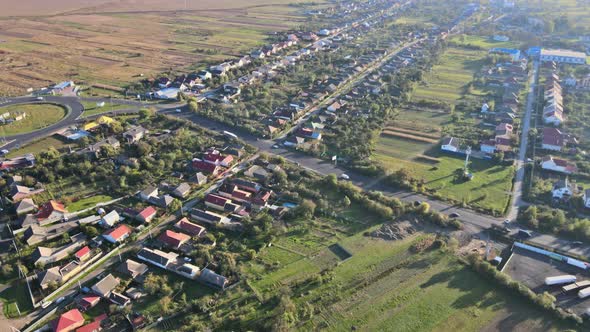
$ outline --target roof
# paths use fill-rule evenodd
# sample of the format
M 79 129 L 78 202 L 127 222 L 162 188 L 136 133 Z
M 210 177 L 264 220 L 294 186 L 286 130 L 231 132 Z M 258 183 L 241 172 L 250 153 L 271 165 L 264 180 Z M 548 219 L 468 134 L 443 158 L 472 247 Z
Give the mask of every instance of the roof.
M 223 207 L 223 206 L 232 201 L 229 199 L 218 195 L 212 194 L 208 194 L 205 199 L 205 202 Z
M 148 270 L 148 266 L 142 263 L 137 262 L 130 259 L 128 259 L 120 265 L 117 270 L 118 272 L 126 274 L 133 276 L 140 275 L 144 274 Z
M 99 331 L 102 329 L 101 326 L 101 321 L 96 320 L 92 322 L 81 327 L 77 329 L 76 328 L 76 332 L 92 332 Z
M 543 144 L 557 146 L 563 146 L 564 141 L 563 140 L 563 136 L 560 130 L 556 128 L 547 127 L 543 127 Z
M 123 224 L 111 230 L 107 231 L 104 235 L 107 236 L 111 236 L 114 240 L 118 241 L 120 239 L 125 235 L 131 233 L 131 229 L 126 225 Z
M 156 249 L 144 248 L 138 252 L 137 256 L 141 259 L 165 266 L 169 264 L 172 261 L 177 260 L 175 259 L 179 256 L 173 252 L 167 253 Z
M 119 221 L 120 219 L 120 217 L 117 211 L 115 210 L 113 210 L 109 212 L 109 213 L 102 217 L 103 222 L 109 225 L 113 225 Z
M 90 253 L 90 248 L 87 246 L 84 247 L 76 252 L 75 255 L 76 258 L 80 259 L 86 255 Z
M 59 266 L 55 266 L 55 267 L 50 268 L 37 274 L 37 277 L 41 285 L 46 285 L 50 283 L 51 282 L 59 282 L 61 279 L 61 275 L 59 271 L 60 270 Z
M 203 226 L 191 222 L 185 217 L 184 217 L 176 223 L 176 227 L 192 235 L 199 235 L 206 230 Z
M 55 332 L 68 331 L 76 327 L 81 326 L 84 322 L 84 318 L 78 309 L 73 309 L 62 314 L 58 319 L 56 319 L 53 324 L 53 328 Z
M 214 213 L 209 211 L 205 211 L 198 209 L 193 209 L 191 212 L 191 216 L 195 216 L 194 217 L 203 219 L 207 221 L 217 223 L 215 222 L 220 222 L 223 218 L 223 216 Z
M 16 207 L 16 211 L 23 211 L 32 209 L 37 207 L 32 199 L 28 198 L 25 198 L 18 203 Z
M 154 207 L 150 206 L 148 206 L 148 207 L 142 210 L 138 215 L 144 219 L 146 219 L 153 215 L 154 215 L 158 212 L 157 211 Z
M 185 194 L 191 190 L 191 187 L 188 183 L 184 182 L 180 184 L 173 190 L 176 192 L 182 195 L 183 195 Z
M 213 271 L 206 268 L 204 268 L 201 273 L 200 277 L 200 280 L 206 283 L 222 288 L 226 285 L 227 281 L 227 278 L 218 274 Z
M 119 279 L 118 279 L 111 274 L 109 274 L 106 276 L 98 282 L 92 287 L 93 291 L 97 292 L 99 294 L 97 295 L 105 296 L 118 286 L 120 282 Z
M 218 170 L 218 166 L 214 164 L 198 159 L 193 159 L 192 164 L 193 169 L 194 169 L 208 173 L 212 173 L 217 171 Z
M 44 219 L 48 218 L 53 212 L 67 213 L 67 210 L 63 204 L 53 200 L 50 200 L 41 206 L 40 210 L 36 215 L 37 219 L 41 220 Z
M 582 52 L 560 49 L 542 49 L 541 52 L 541 56 L 554 56 L 567 57 L 586 58 L 586 54 Z
M 457 148 L 459 148 L 459 144 L 458 140 L 453 137 L 446 137 L 448 138 L 444 138 L 442 142 L 442 145 L 449 145 L 453 146 Z
M 190 236 L 183 233 L 176 232 L 169 230 L 167 230 L 161 234 L 158 238 L 158 240 L 167 244 L 172 247 L 177 248 L 187 241 L 190 240 Z

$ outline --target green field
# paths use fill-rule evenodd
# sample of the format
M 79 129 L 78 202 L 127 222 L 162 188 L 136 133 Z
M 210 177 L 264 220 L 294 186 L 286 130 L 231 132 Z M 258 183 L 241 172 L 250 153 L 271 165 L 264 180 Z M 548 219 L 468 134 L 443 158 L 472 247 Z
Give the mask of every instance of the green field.
M 66 115 L 66 111 L 63 107 L 51 104 L 24 104 L 22 105 L 13 105 L 0 108 L 0 113 L 10 112 L 12 118 L 14 114 L 26 114 L 26 118 L 1 126 L 1 131 L 2 135 L 13 135 L 26 133 L 44 128 L 53 124 L 59 121 Z
M 423 153 L 422 144 L 394 138 L 383 138 L 377 143 L 376 151 L 374 158 L 389 170 L 395 171 L 401 168 L 409 170 L 413 177 L 424 180 L 426 189 L 432 191 L 444 198 L 459 202 L 465 201 L 471 206 L 486 209 L 491 209 L 502 213 L 507 205 L 511 188 L 513 175 L 513 168 L 495 164 L 495 162 L 471 158 L 470 170 L 474 175 L 474 179 L 470 181 L 462 181 L 457 174 L 464 164 L 464 157 L 434 151 L 427 155 L 438 158 L 439 162 L 435 163 L 425 161 L 421 162 L 413 160 L 416 156 Z M 407 155 L 402 151 L 408 151 Z
M 424 75 L 424 82 L 419 85 L 412 94 L 412 101 L 426 100 L 441 101 L 450 103 L 454 103 L 468 93 L 478 94 L 478 91 L 469 91 L 467 84 L 473 80 L 475 74 L 481 70 L 485 56 L 488 52 L 477 50 L 472 50 L 460 47 L 449 47 L 441 57 L 440 62 L 432 68 L 432 70 Z
M 295 328 L 302 331 L 319 330 L 341 331 L 353 329 L 363 331 L 475 331 L 489 327 L 494 328 L 498 319 L 509 315 L 511 319 L 499 328 L 508 330 L 512 328 L 553 329 L 552 323 L 521 300 L 504 291 L 498 290 L 462 264 L 451 254 L 436 250 L 420 254 L 412 254 L 407 248 L 423 235 L 419 234 L 401 241 L 394 242 L 368 238 L 359 234 L 341 240 L 341 245 L 353 254 L 351 258 L 339 264 L 336 256 L 322 250 L 320 254 L 307 259 L 301 259 L 250 283 L 255 290 L 262 294 L 272 293 L 283 287 L 289 287 L 293 292 L 292 298 L 296 306 L 312 303 L 320 311 L 313 318 Z M 329 281 L 313 287 L 306 279 L 328 268 L 334 277 Z
M 472 35 L 457 35 L 450 38 L 449 41 L 460 45 L 481 47 L 487 51 L 491 48 L 499 47 L 504 48 L 517 48 L 520 46 L 518 42 L 510 41 L 505 42 L 495 41 L 492 38 L 488 37 Z
M 450 114 L 443 112 L 420 111 L 414 110 L 408 110 L 404 109 L 399 112 L 395 119 L 395 124 L 398 124 L 406 128 L 411 128 L 415 130 L 426 132 L 440 131 L 443 126 L 449 123 L 450 119 Z
M 137 108 L 131 105 L 112 103 L 114 104 L 106 103 L 104 107 L 98 107 L 96 102 L 88 102 L 84 101 L 82 103 L 84 107 L 84 111 L 83 112 L 82 117 L 86 117 L 98 114 L 107 113 L 111 111 L 126 109 L 132 109 Z
M 74 212 L 82 210 L 96 206 L 96 204 L 104 202 L 107 202 L 113 199 L 113 197 L 106 195 L 98 195 L 90 197 L 82 199 L 81 199 L 68 205 L 67 208 L 69 212 Z
M 11 157 L 19 156 L 27 153 L 31 153 L 35 154 L 40 152 L 45 151 L 50 147 L 53 147 L 59 150 L 68 146 L 68 145 L 61 140 L 52 136 L 45 138 L 28 144 L 24 146 L 13 150 L 6 156 Z

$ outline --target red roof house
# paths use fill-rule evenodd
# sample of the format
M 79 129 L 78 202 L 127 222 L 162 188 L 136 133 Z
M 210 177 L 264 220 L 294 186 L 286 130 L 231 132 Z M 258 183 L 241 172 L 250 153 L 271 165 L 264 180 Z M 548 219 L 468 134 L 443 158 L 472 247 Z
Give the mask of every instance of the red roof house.
M 184 217 L 175 224 L 177 228 L 182 230 L 191 235 L 196 236 L 200 236 L 204 234 L 206 230 L 203 226 L 191 222 L 185 217 Z
M 68 311 L 63 314 L 53 322 L 52 326 L 54 332 L 68 332 L 73 331 L 84 324 L 84 319 L 82 315 L 78 309 L 73 309 Z
M 77 329 L 76 332 L 98 332 L 102 330 L 102 326 L 101 325 L 102 321 L 108 318 L 107 314 L 103 314 L 95 318 L 93 322 L 83 326 Z
M 177 249 L 182 245 L 188 241 L 189 241 L 191 237 L 189 235 L 182 233 L 175 232 L 170 230 L 166 230 L 165 232 L 161 234 L 158 238 L 158 240 L 175 249 Z
M 220 171 L 220 167 L 217 165 L 198 159 L 194 159 L 192 162 L 192 167 L 194 170 L 203 172 L 207 174 L 210 174 L 214 176 L 218 175 Z
M 227 203 L 231 203 L 231 200 L 227 198 L 218 195 L 212 194 L 208 194 L 205 199 L 205 205 L 212 208 L 223 211 L 225 206 Z
M 63 204 L 53 200 L 51 200 L 46 203 L 42 205 L 38 212 L 35 216 L 38 220 L 53 219 L 60 219 L 64 214 L 68 212 Z
M 75 257 L 80 261 L 84 261 L 89 258 L 91 250 L 90 249 L 88 246 L 86 246 L 82 248 L 75 253 Z
M 96 295 L 85 295 L 78 303 L 79 306 L 82 311 L 85 311 L 97 305 L 100 301 L 100 297 Z
M 229 155 L 223 155 L 217 150 L 212 149 L 214 150 L 209 150 L 203 157 L 203 161 L 217 165 L 228 167 L 233 161 L 233 156 Z
M 157 211 L 153 206 L 149 206 L 141 211 L 136 217 L 138 220 L 143 222 L 148 223 L 156 216 L 157 212 Z
M 122 224 L 115 228 L 108 231 L 104 234 L 102 235 L 104 239 L 112 243 L 119 243 L 125 240 L 130 235 L 132 231 L 131 230 L 127 225 Z

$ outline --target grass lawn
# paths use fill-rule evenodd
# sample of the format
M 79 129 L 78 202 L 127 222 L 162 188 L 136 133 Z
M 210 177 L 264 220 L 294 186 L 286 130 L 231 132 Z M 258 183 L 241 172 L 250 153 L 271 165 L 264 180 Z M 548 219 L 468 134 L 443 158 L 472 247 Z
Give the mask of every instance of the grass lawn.
M 98 195 L 90 197 L 82 199 L 81 199 L 68 205 L 67 208 L 69 212 L 74 212 L 82 210 L 93 207 L 97 204 L 100 203 L 109 201 L 113 199 L 113 197 L 106 195 Z
M 4 304 L 4 315 L 10 318 L 19 316 L 17 306 L 22 316 L 32 311 L 33 308 L 25 280 L 18 280 L 9 288 L 0 293 L 0 299 Z
M 432 147 L 432 144 L 407 139 L 385 136 L 381 136 L 378 141 L 375 152 L 378 155 L 383 155 L 400 159 L 410 160 L 423 153 Z
M 426 132 L 440 131 L 440 129 L 450 121 L 450 116 L 448 113 L 410 110 L 401 110 L 395 119 L 395 124 L 398 124 L 406 128 L 411 128 L 415 130 Z
M 29 132 L 44 128 L 57 122 L 63 118 L 66 114 L 66 111 L 63 107 L 51 104 L 25 104 L 21 105 L 13 105 L 0 108 L 0 113 L 5 114 L 3 113 L 9 112 L 12 118 L 17 114 L 26 113 L 26 118 L 12 123 L 1 126 L 2 130 L 1 131 L 2 135 L 15 135 Z
M 439 63 L 432 68 L 432 70 L 424 75 L 424 82 L 417 87 L 412 95 L 412 101 L 425 100 L 444 101 L 449 103 L 453 103 L 468 93 L 466 85 L 473 80 L 474 74 L 480 70 L 483 64 L 483 59 L 488 53 L 480 50 L 472 50 L 460 47 L 448 47 L 446 51 L 441 57 Z
M 133 105 L 119 104 L 113 103 L 115 104 L 105 103 L 105 107 L 98 107 L 95 102 L 89 102 L 83 101 L 82 103 L 84 107 L 84 112 L 82 113 L 82 117 L 86 117 L 98 114 L 107 113 L 111 111 L 119 110 L 124 109 L 131 109 L 135 108 Z
M 470 170 L 474 175 L 474 179 L 470 181 L 462 181 L 457 175 L 457 170 L 462 168 L 464 163 L 463 157 L 446 154 L 436 151 L 430 155 L 439 159 L 438 163 L 430 163 L 411 161 L 413 154 L 400 158 L 400 153 L 396 150 L 400 143 L 387 145 L 387 141 L 379 140 L 374 158 L 392 171 L 405 168 L 411 172 L 415 178 L 424 179 L 426 188 L 433 191 L 445 198 L 460 202 L 464 200 L 471 206 L 487 209 L 492 209 L 502 213 L 507 205 L 512 184 L 513 168 L 496 164 L 490 161 L 476 159 L 472 158 L 470 162 Z M 414 155 L 422 153 L 415 150 Z
M 31 153 L 35 154 L 40 152 L 45 151 L 50 147 L 54 147 L 55 149 L 60 150 L 69 146 L 61 140 L 52 136 L 39 140 L 31 143 L 17 149 L 12 150 L 7 156 L 8 158 L 22 155 L 27 153 Z
M 502 42 L 498 41 L 494 41 L 491 37 L 471 35 L 458 35 L 450 38 L 448 42 L 453 42 L 459 45 L 472 46 L 477 46 L 482 48 L 487 49 L 498 47 L 505 48 L 518 48 L 520 45 L 520 43 L 513 41 Z

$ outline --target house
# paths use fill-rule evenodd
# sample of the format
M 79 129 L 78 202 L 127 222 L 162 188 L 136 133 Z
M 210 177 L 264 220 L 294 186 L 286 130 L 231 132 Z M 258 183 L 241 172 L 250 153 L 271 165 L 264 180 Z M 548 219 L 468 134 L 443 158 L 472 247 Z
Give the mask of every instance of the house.
M 191 237 L 190 236 L 183 233 L 180 233 L 169 230 L 165 230 L 158 238 L 159 241 L 174 249 L 178 249 L 184 244 L 189 241 Z
M 148 130 L 140 126 L 134 126 L 130 128 L 130 129 L 123 133 L 124 138 L 126 139 L 128 144 L 132 144 L 137 142 L 143 138 L 148 132 Z
M 158 87 L 162 89 L 165 88 L 166 88 L 172 84 L 172 82 L 169 78 L 165 77 L 162 77 L 157 80 Z
M 132 231 L 131 230 L 127 225 L 122 224 L 115 228 L 108 231 L 104 234 L 102 236 L 105 240 L 111 243 L 116 244 L 123 242 L 124 240 L 128 238 Z
M 36 211 L 37 207 L 37 206 L 31 198 L 24 198 L 16 205 L 15 209 L 18 216 L 22 215 Z
M 218 195 L 212 194 L 208 194 L 205 198 L 205 204 L 206 206 L 220 211 L 224 211 L 226 203 L 231 203 L 231 199 L 223 197 Z
M 154 207 L 150 206 L 148 206 L 148 207 L 144 209 L 135 216 L 137 220 L 142 222 L 147 223 L 151 222 L 155 217 L 157 213 L 157 211 Z
M 77 251 L 74 255 L 77 260 L 81 262 L 82 262 L 90 258 L 91 254 L 91 250 L 88 246 L 84 246 L 84 247 Z
M 541 161 L 541 165 L 542 169 L 544 169 L 562 173 L 567 174 L 577 173 L 577 167 L 572 163 L 566 160 L 558 158 L 554 158 L 554 157 L 550 155 L 544 157 Z
M 68 211 L 63 204 L 53 200 L 51 200 L 41 206 L 38 213 L 34 217 L 39 221 L 41 225 L 44 225 L 61 220 L 62 220 Z
M 199 274 L 200 269 L 196 266 L 188 263 L 184 263 L 174 271 L 178 272 L 177 273 L 191 279 L 196 279 Z
M 206 230 L 203 226 L 191 222 L 185 217 L 184 217 L 178 221 L 175 225 L 175 227 L 193 236 L 197 236 L 199 237 L 205 234 Z
M 207 162 L 203 160 L 195 158 L 194 160 L 193 158 L 191 165 L 194 170 L 215 176 L 219 174 L 221 170 L 220 166 L 217 165 L 213 163 Z
M 148 271 L 148 266 L 144 264 L 140 263 L 137 262 L 130 259 L 128 259 L 120 265 L 117 269 L 117 271 L 123 274 L 131 276 L 132 280 L 142 276 L 143 275 Z
M 171 205 L 175 200 L 176 199 L 166 193 L 165 195 L 155 197 L 151 197 L 148 201 L 148 202 L 157 206 L 161 208 L 165 208 L 165 209 L 171 206 Z
M 101 297 L 91 294 L 89 295 L 83 296 L 78 302 L 78 306 L 82 311 L 86 311 L 96 306 L 100 301 Z
M 234 160 L 233 156 L 231 155 L 223 155 L 219 150 L 213 149 L 209 149 L 203 156 L 202 160 L 208 163 L 214 164 L 219 166 L 228 167 L 231 165 Z
M 449 138 L 444 138 L 441 145 L 441 150 L 446 151 L 454 152 L 458 152 L 460 147 L 460 143 L 458 139 L 453 137 L 447 137 Z
M 51 268 L 50 268 L 37 274 L 37 279 L 42 290 L 46 290 L 53 285 L 57 285 L 62 281 L 62 277 L 59 271 L 61 267 L 56 266 Z
M 258 165 L 252 165 L 243 175 L 265 181 L 270 175 L 270 173 L 262 167 Z
M 542 49 L 540 57 L 541 62 L 551 62 L 573 64 L 586 64 L 586 54 L 582 52 L 558 49 Z
M 150 186 L 148 187 L 139 193 L 140 200 L 147 201 L 152 197 L 157 197 L 158 195 L 158 188 L 154 186 Z
M 291 136 L 284 141 L 283 145 L 284 145 L 288 147 L 296 147 L 301 146 L 305 144 L 305 138 L 297 136 Z
M 136 300 L 144 296 L 144 293 L 140 290 L 134 287 L 131 287 L 125 291 L 125 295 L 132 299 Z
M 85 320 L 81 313 L 78 309 L 73 309 L 66 312 L 61 315 L 55 320 L 51 324 L 54 332 L 70 332 L 75 330 L 83 325 Z
M 184 182 L 182 183 L 181 183 L 173 190 L 172 195 L 178 198 L 185 198 L 189 194 L 191 190 L 191 186 L 188 183 Z
M 70 237 L 72 242 L 64 245 L 60 247 L 52 248 L 45 247 L 39 246 L 35 250 L 31 255 L 31 259 L 34 264 L 40 264 L 44 265 L 62 260 L 66 258 L 71 254 L 76 251 L 84 245 L 86 237 L 82 232 L 77 234 Z
M 41 242 L 47 240 L 48 234 L 47 229 L 36 224 L 32 224 L 25 230 L 24 234 L 24 238 L 27 244 L 29 245 L 33 245 Z
M 542 134 L 542 148 L 547 150 L 560 151 L 569 143 L 577 143 L 577 140 L 572 136 L 568 134 L 562 133 L 559 129 L 555 128 L 548 127 L 544 127 Z
M 36 194 L 40 193 L 44 191 L 44 189 L 34 189 L 19 185 L 12 185 L 9 194 L 11 198 L 12 202 L 16 203 L 24 199 L 32 196 Z
M 194 219 L 200 221 L 212 224 L 223 223 L 229 222 L 228 218 L 218 214 L 209 211 L 205 211 L 198 209 L 192 209 L 191 212 L 190 216 Z
M 227 278 L 218 274 L 211 270 L 206 268 L 204 268 L 201 272 L 199 279 L 202 282 L 209 285 L 223 289 L 224 289 L 228 282 Z
M 212 78 L 212 74 L 208 71 L 204 70 L 202 70 L 198 72 L 197 75 L 200 79 L 204 81 Z
M 545 124 L 550 124 L 556 126 L 558 126 L 564 122 L 564 118 L 563 113 L 562 111 L 555 110 L 557 111 L 550 111 L 543 114 L 543 120 Z
M 578 192 L 577 187 L 575 184 L 569 182 L 567 177 L 566 176 L 565 180 L 560 180 L 554 183 L 552 190 L 552 195 L 553 199 L 568 199 Z
M 120 221 L 120 216 L 116 210 L 113 210 L 107 214 L 103 216 L 99 222 L 100 225 L 106 228 L 108 228 L 112 227 L 117 223 Z
M 168 266 L 176 261 L 179 255 L 171 252 L 167 253 L 156 249 L 144 248 L 138 252 L 137 257 L 142 260 L 162 268 L 166 270 Z
M 189 181 L 197 184 L 198 185 L 203 185 L 207 183 L 207 176 L 200 172 L 197 172 L 194 176 L 189 179 Z
M 496 141 L 491 139 L 483 141 L 482 140 L 480 147 L 481 152 L 487 153 L 490 154 L 494 154 L 496 150 Z
M 104 298 L 108 298 L 111 293 L 119 284 L 120 280 L 112 275 L 113 274 L 109 274 L 103 278 L 93 286 L 92 285 L 91 289 L 94 293 Z
M 261 59 L 265 58 L 266 54 L 260 49 L 259 49 L 252 51 L 250 54 L 251 58 L 256 59 Z
M 511 136 L 513 133 L 513 127 L 511 124 L 505 123 L 501 123 L 496 126 L 495 131 L 496 136 Z
M 121 294 L 114 291 L 109 295 L 108 299 L 113 303 L 119 306 L 120 307 L 124 307 L 130 304 L 131 303 L 131 299 L 126 296 Z

